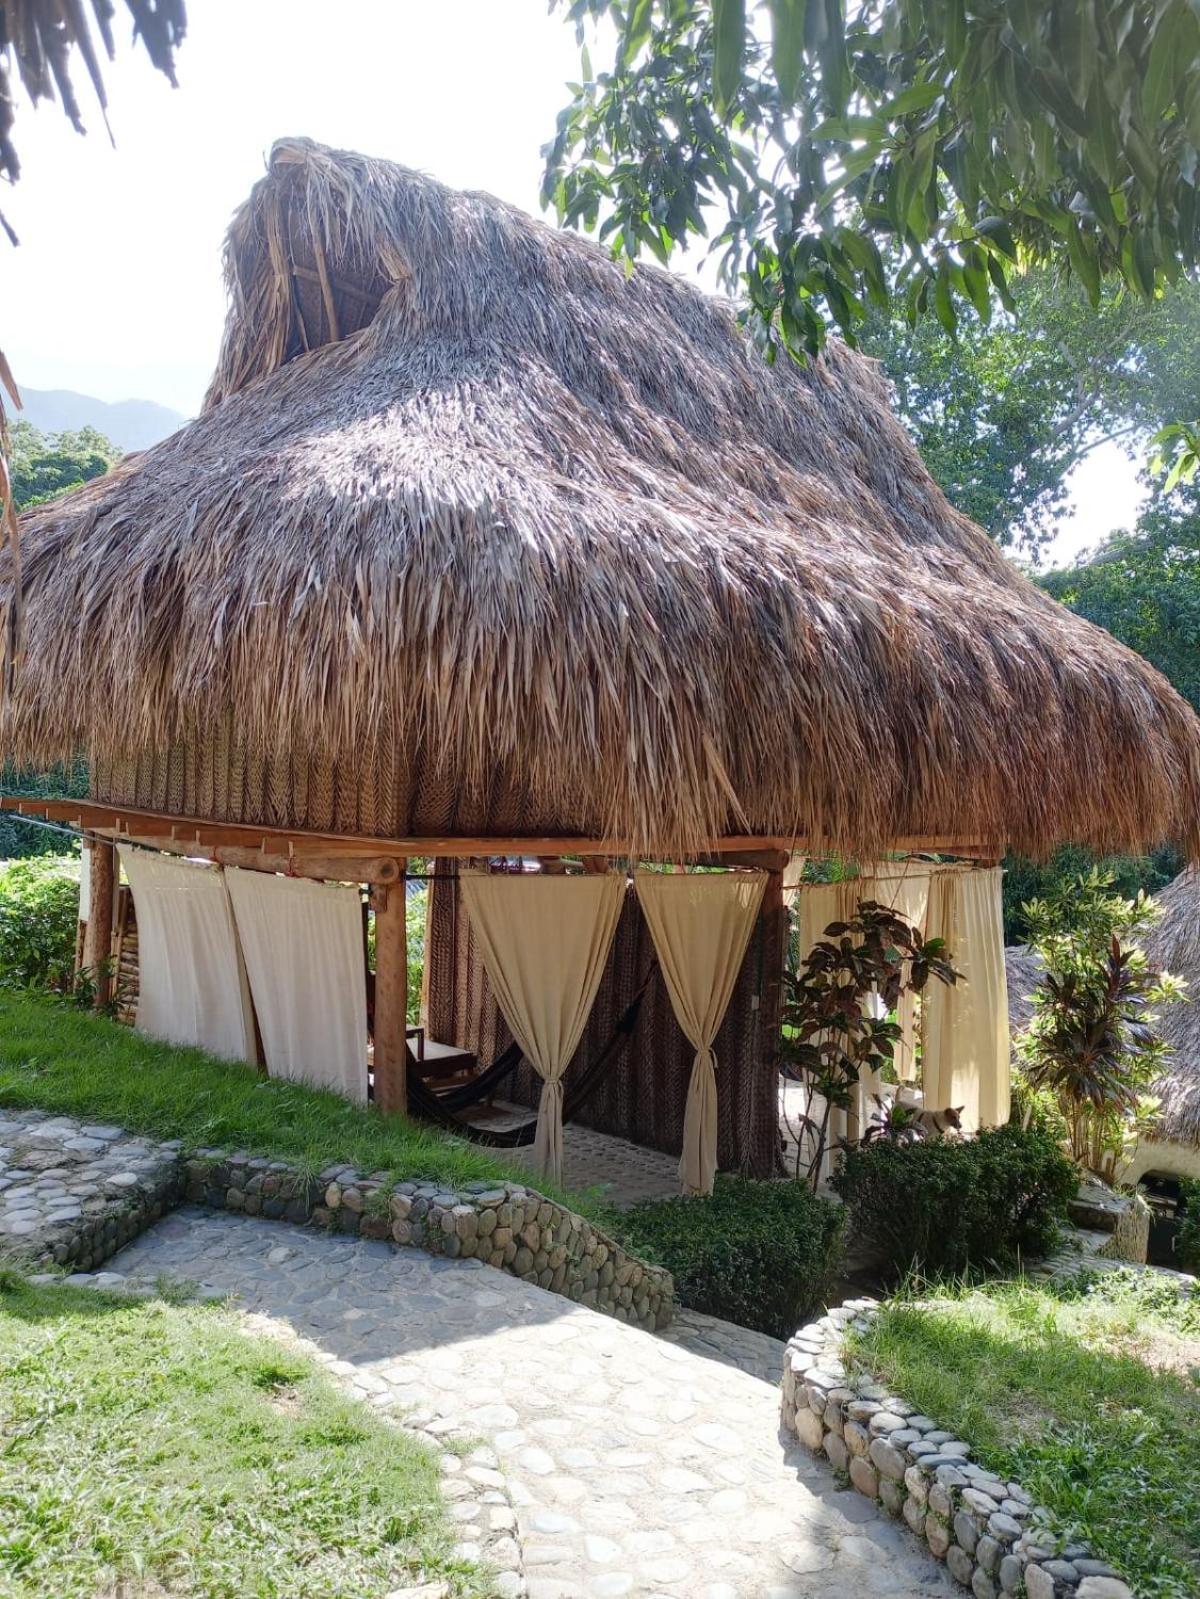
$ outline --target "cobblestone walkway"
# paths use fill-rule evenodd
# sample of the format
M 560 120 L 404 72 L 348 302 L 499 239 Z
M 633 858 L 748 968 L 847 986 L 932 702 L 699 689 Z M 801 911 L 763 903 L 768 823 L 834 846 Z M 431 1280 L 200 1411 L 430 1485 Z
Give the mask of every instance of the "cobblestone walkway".
M 780 1440 L 778 1383 L 782 1344 L 685 1311 L 667 1335 L 645 1334 L 472 1261 L 449 1261 L 377 1243 L 189 1208 L 175 1213 L 114 1258 L 110 1269 L 137 1278 L 168 1276 L 195 1281 L 209 1294 L 236 1295 L 244 1307 L 280 1320 L 320 1347 L 328 1364 L 375 1405 L 408 1407 L 419 1420 L 465 1426 L 495 1448 L 507 1478 L 524 1553 L 530 1599 L 853 1599 L 860 1595 L 947 1596 L 958 1590 L 921 1547 L 852 1490 L 841 1490 L 815 1457 Z
M 0 1110 L 0 1253 L 50 1253 L 61 1263 L 77 1254 L 78 1244 L 110 1227 L 109 1249 L 118 1235 L 118 1217 L 127 1218 L 130 1208 L 164 1192 L 174 1178 L 179 1146 L 132 1137 L 116 1126 L 90 1124 L 33 1111 Z M 70 1241 L 77 1244 L 70 1256 L 65 1246 Z

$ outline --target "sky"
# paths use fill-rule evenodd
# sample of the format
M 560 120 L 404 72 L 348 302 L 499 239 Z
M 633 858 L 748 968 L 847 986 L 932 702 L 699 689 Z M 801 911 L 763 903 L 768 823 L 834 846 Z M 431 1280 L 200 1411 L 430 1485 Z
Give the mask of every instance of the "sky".
M 192 0 L 175 91 L 123 37 L 107 74 L 113 149 L 78 61 L 74 74 L 89 133 L 81 140 L 53 103 L 32 110 L 18 92 L 15 140 L 23 165 L 22 181 L 0 195 L 0 206 L 23 242 L 16 251 L 0 242 L 0 341 L 18 382 L 34 388 L 69 388 L 106 400 L 153 399 L 190 415 L 197 409 L 216 355 L 225 310 L 218 251 L 230 214 L 262 172 L 273 140 L 292 134 L 401 161 L 457 187 L 480 188 L 537 213 L 542 145 L 549 139 L 580 62 L 573 28 L 540 0 L 263 0 Z M 1113 446 L 1087 459 L 1072 482 L 1073 515 L 1042 564 L 1060 564 L 1135 516 L 1138 492 L 1135 465 Z

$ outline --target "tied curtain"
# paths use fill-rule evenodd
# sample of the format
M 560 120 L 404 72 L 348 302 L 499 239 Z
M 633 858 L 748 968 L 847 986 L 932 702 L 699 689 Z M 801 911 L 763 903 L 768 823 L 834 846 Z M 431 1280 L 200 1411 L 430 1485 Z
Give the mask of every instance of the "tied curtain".
M 926 924 L 932 876 L 928 867 L 899 866 L 895 868 L 880 866 L 866 879 L 859 898 L 874 900 L 892 910 L 910 926 L 922 932 Z M 901 996 L 897 1011 L 897 1023 L 902 1031 L 892 1059 L 900 1082 L 914 1082 L 917 1075 L 916 1048 L 916 995 L 906 990 Z M 905 974 L 907 979 L 909 966 L 906 962 Z
M 563 1160 L 563 1075 L 578 1045 L 606 965 L 625 894 L 625 878 L 613 873 L 576 877 L 535 874 L 464 874 L 460 879 L 462 895 L 498 1005 L 523 1054 L 543 1081 L 533 1150 L 536 1166 L 556 1183 L 561 1183 Z
M 196 1046 L 224 1059 L 256 1061 L 253 1015 L 228 892 L 221 869 L 121 847 L 120 861 L 132 892 L 138 925 L 139 988 L 136 1019 L 138 1029 L 173 1044 Z
M 225 873 L 260 1027 L 269 1075 L 335 1091 L 360 1104 L 367 1101 L 366 971 L 360 894 L 358 888 L 228 867 Z
M 685 1194 L 711 1194 L 717 1166 L 717 1099 L 716 1062 L 712 1047 L 728 1005 L 759 911 L 766 883 L 765 872 L 668 874 L 639 871 L 636 878 L 639 901 L 652 938 L 677 1021 L 696 1052 L 686 1103 L 680 1177 Z
M 825 938 L 825 928 L 832 923 L 850 920 L 862 895 L 862 885 L 857 878 L 830 883 L 808 884 L 797 890 L 796 904 L 798 925 L 798 958 L 801 966 L 816 943 Z M 851 1136 L 850 1118 L 845 1110 L 833 1107 L 830 1112 L 825 1158 L 821 1174 L 822 1180 L 829 1176 L 835 1163 L 840 1140 Z M 819 1119 L 824 1103 L 818 1100 L 811 1113 Z M 861 1097 L 857 1114 L 861 1115 Z
M 926 934 L 946 939 L 951 960 L 963 976 L 953 988 L 932 978 L 925 991 L 923 1007 L 923 1063 L 924 1105 L 932 1111 L 962 1107 L 963 1128 L 970 1131 L 1006 1123 L 1010 1113 L 1010 1042 L 1001 899 L 1002 868 L 934 872 L 931 884 Z

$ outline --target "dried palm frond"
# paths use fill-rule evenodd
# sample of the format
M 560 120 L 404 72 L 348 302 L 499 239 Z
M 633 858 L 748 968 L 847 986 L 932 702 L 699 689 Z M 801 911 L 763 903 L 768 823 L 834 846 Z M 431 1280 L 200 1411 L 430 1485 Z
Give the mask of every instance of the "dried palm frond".
M 626 274 L 604 251 L 481 195 L 461 194 L 399 166 L 292 140 L 275 147 L 267 174 L 235 217 L 226 243 L 229 321 L 204 415 L 70 496 L 24 515 L 25 649 L 13 690 L 0 705 L 0 753 L 44 760 L 89 750 L 96 796 L 196 814 L 394 834 L 552 833 L 617 838 L 660 858 L 699 850 L 721 833 L 799 836 L 852 855 L 873 856 L 899 836 L 954 836 L 1038 854 L 1067 839 L 1114 851 L 1172 835 L 1200 856 L 1200 720 L 1149 664 L 1042 593 L 942 496 L 895 416 L 878 366 L 837 344 L 809 367 L 762 361 L 727 305 L 652 267 Z M 0 557 L 0 604 L 14 593 Z
M 0 0 L 0 176 L 16 181 L 22 169 L 12 139 L 15 108 L 9 58 L 14 59 L 19 78 L 31 103 L 57 98 L 76 131 L 86 131 L 70 72 L 72 50 L 79 52 L 107 127 L 107 99 L 102 71 L 83 0 Z M 125 0 L 132 18 L 134 40 L 141 38 L 153 64 L 175 85 L 174 53 L 186 30 L 185 0 Z M 93 21 L 109 60 L 115 56 L 112 21 L 116 12 L 112 0 L 92 0 Z

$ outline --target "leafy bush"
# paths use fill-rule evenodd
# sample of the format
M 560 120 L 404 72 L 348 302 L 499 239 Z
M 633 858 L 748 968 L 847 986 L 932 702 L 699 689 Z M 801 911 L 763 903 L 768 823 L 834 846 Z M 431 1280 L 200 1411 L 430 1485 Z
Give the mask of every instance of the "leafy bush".
M 1179 1225 L 1175 1240 L 1177 1264 L 1180 1269 L 1195 1274 L 1200 1274 L 1200 1179 L 1181 1179 L 1180 1184 L 1181 1205 L 1179 1215 Z
M 936 1141 L 903 1145 L 881 1141 L 847 1151 L 831 1181 L 846 1204 L 852 1233 L 879 1248 L 896 1271 L 918 1267 L 929 1273 L 963 1271 L 969 1267 L 1012 1266 L 1022 1257 L 1045 1254 L 1055 1244 L 1058 1223 L 1079 1182 L 1075 1169 L 1051 1135 L 1040 1129 L 1009 1125 L 960 1142 Z
M 665 1265 L 672 1273 L 681 1304 L 778 1337 L 788 1337 L 820 1302 L 841 1255 L 843 1213 L 840 1206 L 819 1198 L 798 1181 L 764 1182 L 741 1178 L 719 1178 L 712 1195 L 644 1202 L 612 1219 L 612 1229 L 635 1253 Z
M 0 868 L 0 980 L 21 986 L 39 986 L 65 991 L 71 987 L 75 952 L 79 893 L 79 858 L 42 856 L 11 862 Z

